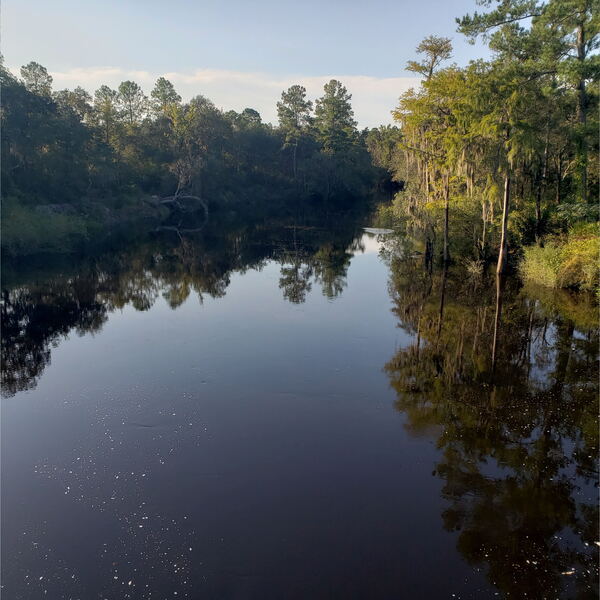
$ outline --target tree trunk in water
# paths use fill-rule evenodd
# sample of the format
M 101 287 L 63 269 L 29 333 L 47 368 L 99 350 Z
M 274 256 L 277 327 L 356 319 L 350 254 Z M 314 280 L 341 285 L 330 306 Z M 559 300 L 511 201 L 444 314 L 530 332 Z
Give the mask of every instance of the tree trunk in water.
M 558 350 L 555 369 L 553 391 L 560 392 L 564 384 L 568 366 L 572 352 L 572 338 L 574 331 L 574 327 L 572 323 L 568 322 L 562 322 L 558 324 L 557 333 L 557 346 Z
M 432 269 L 433 244 L 428 233 L 426 243 L 424 259 L 425 263 L 425 267 L 428 272 L 431 273 Z
M 496 278 L 496 305 L 493 336 L 492 349 L 492 376 L 494 375 L 496 366 L 498 345 L 498 340 L 500 329 L 502 306 L 502 299 L 503 277 L 499 272 Z
M 436 343 L 439 342 L 442 327 L 444 316 L 445 296 L 445 292 L 447 277 L 447 265 L 444 265 L 442 273 L 441 286 L 440 297 L 440 301 L 438 315 L 437 338 Z
M 505 175 L 504 188 L 502 221 L 501 238 L 497 267 L 497 274 L 503 273 L 505 269 L 507 260 L 507 247 L 508 243 L 507 236 L 507 228 L 510 197 L 510 176 L 509 167 L 507 167 L 507 171 Z

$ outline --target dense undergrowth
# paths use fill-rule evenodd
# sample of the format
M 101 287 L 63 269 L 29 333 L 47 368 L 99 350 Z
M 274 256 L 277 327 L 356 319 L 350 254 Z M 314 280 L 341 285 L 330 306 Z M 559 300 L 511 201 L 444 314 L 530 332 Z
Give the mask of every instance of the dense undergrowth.
M 519 266 L 519 272 L 522 278 L 526 281 L 552 288 L 578 288 L 586 290 L 599 290 L 599 274 L 600 240 L 598 223 L 580 225 L 573 228 L 564 235 L 551 238 L 542 246 L 531 246 L 523 249 L 523 256 Z

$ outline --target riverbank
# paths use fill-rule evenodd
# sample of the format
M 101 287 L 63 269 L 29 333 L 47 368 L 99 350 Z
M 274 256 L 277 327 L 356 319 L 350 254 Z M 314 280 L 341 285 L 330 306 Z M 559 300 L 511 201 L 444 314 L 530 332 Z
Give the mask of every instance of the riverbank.
M 507 273 L 521 278 L 524 283 L 555 289 L 591 292 L 598 295 L 600 290 L 600 272 L 598 268 L 598 259 L 600 255 L 600 223 L 588 220 L 570 221 L 557 219 L 547 224 L 549 232 L 535 243 L 528 234 L 528 223 L 515 217 L 509 224 L 510 243 L 508 247 Z M 440 204 L 433 202 L 418 210 L 411 206 L 411 193 L 399 192 L 392 202 L 381 204 L 378 210 L 377 221 L 382 227 L 393 227 L 403 232 L 411 253 L 417 253 L 433 265 L 442 265 L 444 256 L 444 240 Z M 485 272 L 496 268 L 497 260 L 497 247 L 500 232 L 496 223 L 489 223 L 486 232 L 486 242 L 482 245 L 472 218 L 467 218 L 456 204 L 451 204 L 448 231 L 448 264 L 462 270 L 466 277 L 481 276 Z M 568 213 L 568 206 L 561 212 Z
M 161 228 L 181 233 L 197 231 L 205 227 L 218 229 L 222 225 L 251 227 L 264 220 L 296 218 L 316 224 L 334 214 L 366 214 L 380 200 L 379 192 L 358 196 L 342 195 L 329 199 L 314 195 L 299 194 L 289 191 L 248 196 L 248 191 L 234 199 L 220 198 L 211 202 L 191 202 L 184 206 L 162 203 L 158 196 L 136 196 L 98 201 L 84 200 L 77 203 L 26 205 L 12 198 L 5 199 L 2 204 L 2 229 L 1 244 L 3 259 L 11 261 L 21 261 L 36 256 L 96 254 L 117 239 L 125 246 L 130 241 L 134 245 L 141 237 Z
M 170 210 L 156 203 L 120 201 L 119 205 L 84 200 L 76 204 L 44 204 L 29 206 L 23 204 L 12 198 L 6 198 L 2 204 L 2 228 L 1 245 L 3 257 L 11 259 L 42 254 L 72 254 L 94 246 L 110 236 L 119 234 L 126 231 L 155 226 L 168 216 Z

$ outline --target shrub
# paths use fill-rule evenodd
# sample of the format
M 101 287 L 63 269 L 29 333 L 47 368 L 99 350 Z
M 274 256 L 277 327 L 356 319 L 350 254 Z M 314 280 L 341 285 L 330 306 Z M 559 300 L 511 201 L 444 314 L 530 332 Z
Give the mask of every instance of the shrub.
M 600 254 L 600 238 L 597 224 L 585 224 L 571 230 L 566 238 L 553 240 L 544 247 L 529 247 L 524 249 L 524 255 L 519 268 L 522 278 L 526 281 L 548 287 L 559 288 L 577 288 L 589 290 L 599 289 L 599 276 L 598 261 Z
M 524 248 L 523 258 L 519 267 L 519 271 L 522 278 L 527 281 L 548 287 L 558 287 L 559 275 L 561 264 L 561 249 L 553 244 L 549 244 L 544 247 L 533 246 Z
M 560 287 L 580 287 L 583 289 L 594 289 L 598 287 L 598 262 L 600 246 L 599 237 L 593 238 L 571 240 L 563 247 L 562 254 L 562 263 L 559 275 L 559 283 Z
M 485 261 L 478 259 L 472 259 L 466 258 L 463 260 L 463 264 L 466 270 L 470 277 L 474 278 L 478 278 L 482 277 L 484 272 L 485 266 Z
M 29 255 L 39 253 L 67 253 L 71 252 L 88 237 L 87 227 L 83 219 L 79 216 L 59 214 L 40 214 L 32 208 L 21 205 L 16 199 L 5 199 L 2 204 L 2 219 L 1 242 L 2 250 L 8 255 Z

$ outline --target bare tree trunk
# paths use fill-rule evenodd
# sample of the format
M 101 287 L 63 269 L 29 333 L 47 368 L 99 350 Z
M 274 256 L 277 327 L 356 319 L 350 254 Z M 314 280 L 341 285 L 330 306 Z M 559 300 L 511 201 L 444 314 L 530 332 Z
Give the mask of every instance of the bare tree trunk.
M 519 174 L 519 168 L 517 163 L 516 168 L 516 184 L 518 187 L 516 191 L 517 193 L 517 199 L 524 199 L 525 172 L 525 162 L 523 161 L 521 167 L 521 171 Z
M 298 180 L 297 179 L 297 154 L 298 140 L 296 140 L 294 145 L 293 156 L 293 169 L 294 181 Z
M 587 113 L 587 101 L 585 84 L 585 80 L 582 76 L 578 83 L 577 90 L 577 120 L 580 126 L 578 145 L 578 151 L 579 155 L 578 160 L 579 182 L 582 203 L 587 201 L 587 152 L 585 136 L 585 130 Z M 582 66 L 585 59 L 585 35 L 582 22 L 577 27 L 577 39 L 576 43 L 578 56 L 578 60 Z
M 449 175 L 447 172 L 444 177 L 444 229 L 443 252 L 443 260 L 446 265 L 450 259 L 449 250 L 449 184 Z
M 542 213 L 541 208 L 542 186 L 541 177 L 537 178 L 536 201 L 535 210 L 536 214 L 536 218 L 535 235 L 536 241 L 540 246 L 541 234 L 541 225 Z
M 480 258 L 485 258 L 486 252 L 486 234 L 487 212 L 487 202 L 485 199 L 482 203 L 482 232 L 480 248 Z
M 508 246 L 507 233 L 507 227 L 509 210 L 510 194 L 510 186 L 511 182 L 510 177 L 510 167 L 507 165 L 504 184 L 503 207 L 502 221 L 501 236 L 501 240 L 498 258 L 497 269 L 497 274 L 502 274 L 506 268 Z
M 539 245 L 543 245 L 541 241 L 541 228 L 542 212 L 541 207 L 542 199 L 546 186 L 548 167 L 549 129 L 547 123 L 543 159 L 541 171 L 541 176 L 538 182 L 538 186 L 536 198 L 536 240 Z

